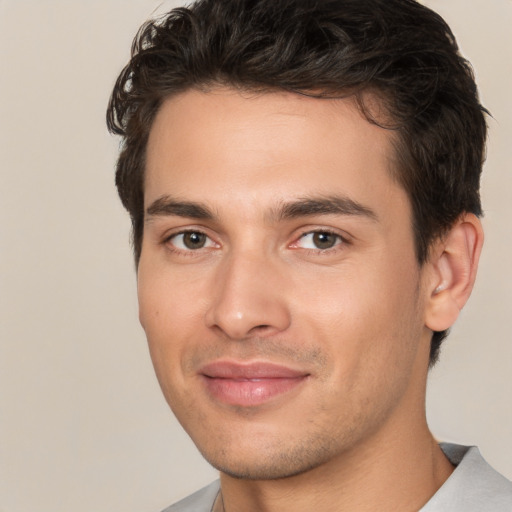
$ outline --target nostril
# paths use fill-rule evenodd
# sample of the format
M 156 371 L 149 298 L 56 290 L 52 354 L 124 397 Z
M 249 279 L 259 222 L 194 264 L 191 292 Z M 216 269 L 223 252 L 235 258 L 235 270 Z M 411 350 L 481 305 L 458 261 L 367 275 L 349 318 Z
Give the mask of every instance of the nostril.
M 258 325 L 253 327 L 253 328 L 249 331 L 253 333 L 258 332 L 263 332 L 267 331 L 272 328 L 271 327 L 270 325 L 262 324 L 263 325 Z

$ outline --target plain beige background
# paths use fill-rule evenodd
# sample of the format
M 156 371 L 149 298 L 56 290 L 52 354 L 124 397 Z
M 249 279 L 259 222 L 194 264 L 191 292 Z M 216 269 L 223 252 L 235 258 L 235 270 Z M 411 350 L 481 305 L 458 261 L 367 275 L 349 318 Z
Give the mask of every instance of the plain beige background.
M 118 142 L 105 132 L 104 112 L 113 82 L 128 57 L 130 43 L 139 25 L 148 17 L 178 3 L 147 0 L 72 1 L 68 0 L 0 0 L 0 280 L 0 512 L 155 512 L 214 478 L 216 473 L 203 462 L 166 407 L 152 371 L 142 331 L 138 324 L 134 273 L 128 241 L 129 222 L 117 199 L 112 177 Z M 487 460 L 512 479 L 512 346 L 509 326 L 512 314 L 512 151 L 512 116 L 510 94 L 512 86 L 512 0 L 430 0 L 426 3 L 444 15 L 457 35 L 463 52 L 474 64 L 484 103 L 495 116 L 489 120 L 491 136 L 483 186 L 487 240 L 475 293 L 443 350 L 442 359 L 430 377 L 428 405 L 430 424 L 438 438 L 479 445 Z

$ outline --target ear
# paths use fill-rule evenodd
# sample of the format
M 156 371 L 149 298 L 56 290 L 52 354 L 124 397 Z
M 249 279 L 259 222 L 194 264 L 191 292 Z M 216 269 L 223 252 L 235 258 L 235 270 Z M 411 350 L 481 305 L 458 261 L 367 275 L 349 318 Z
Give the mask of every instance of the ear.
M 469 297 L 475 281 L 479 258 L 483 243 L 483 231 L 480 220 L 474 214 L 463 214 L 446 235 L 433 245 L 428 264 L 431 269 L 428 279 L 428 294 L 425 323 L 427 327 L 433 331 L 442 331 L 452 326 Z

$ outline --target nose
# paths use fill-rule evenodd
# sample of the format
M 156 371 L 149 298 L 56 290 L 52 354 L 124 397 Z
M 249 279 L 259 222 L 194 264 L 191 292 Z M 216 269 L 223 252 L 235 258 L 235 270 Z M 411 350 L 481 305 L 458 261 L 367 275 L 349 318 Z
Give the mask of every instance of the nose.
M 224 335 L 233 340 L 242 340 L 254 336 L 269 336 L 286 330 L 292 321 L 286 297 L 284 278 L 277 265 L 273 265 L 267 257 L 241 254 L 237 256 L 232 255 L 220 264 L 212 282 L 212 300 L 206 315 L 206 323 L 209 328 L 222 331 Z

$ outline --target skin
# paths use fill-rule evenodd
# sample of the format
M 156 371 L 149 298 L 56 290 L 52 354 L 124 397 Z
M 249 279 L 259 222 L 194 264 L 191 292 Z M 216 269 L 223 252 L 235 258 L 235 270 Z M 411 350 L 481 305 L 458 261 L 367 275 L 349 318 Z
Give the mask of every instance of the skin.
M 155 370 L 168 404 L 206 459 L 221 471 L 222 503 L 227 511 L 378 510 L 419 510 L 453 471 L 427 428 L 424 404 L 431 330 L 451 325 L 470 292 L 482 233 L 476 218 L 463 218 L 454 233 L 433 248 L 431 261 L 420 268 L 415 257 L 409 200 L 403 189 L 392 179 L 392 133 L 366 122 L 351 100 L 319 100 L 286 93 L 253 94 L 218 88 L 208 92 L 188 91 L 165 101 L 155 120 L 148 141 L 145 186 L 146 217 L 138 278 L 140 321 L 146 332 Z M 213 393 L 201 368 L 218 360 L 237 363 L 275 363 L 303 375 L 290 389 L 268 396 L 251 387 L 247 404 L 229 403 Z M 306 208 L 314 201 L 323 206 L 314 213 Z

